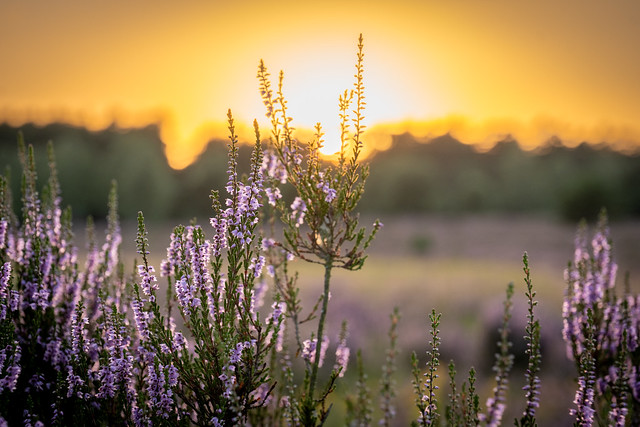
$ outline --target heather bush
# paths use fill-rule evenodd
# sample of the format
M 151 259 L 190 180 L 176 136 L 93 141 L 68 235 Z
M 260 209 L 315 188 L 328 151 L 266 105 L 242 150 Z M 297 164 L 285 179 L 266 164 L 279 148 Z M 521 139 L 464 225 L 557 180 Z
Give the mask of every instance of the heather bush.
M 302 145 L 295 137 L 286 102 L 282 72 L 274 89 L 264 63 L 257 69 L 260 90 L 272 128 L 265 147 L 258 124 L 254 122 L 255 137 L 248 175 L 239 174 L 237 137 L 232 112 L 228 113 L 229 140 L 226 189 L 211 193 L 212 215 L 206 228 L 194 222 L 175 227 L 158 271 L 151 263 L 144 216 L 140 211 L 136 236 L 137 260 L 121 260 L 117 189 L 114 182 L 108 200 L 109 212 L 104 240 L 98 242 L 92 220 L 88 219 L 84 263 L 73 243 L 70 208 L 63 209 L 52 145 L 49 149 L 49 179 L 39 192 L 33 150 L 19 138 L 19 155 L 23 170 L 21 216 L 14 212 L 7 176 L 0 179 L 0 425 L 321 425 L 327 423 L 354 425 L 395 425 L 398 405 L 398 341 L 400 312 L 390 314 L 389 345 L 381 372 L 376 408 L 365 367 L 366 352 L 357 351 L 357 381 L 350 385 L 344 377 L 350 359 L 349 326 L 343 321 L 332 356 L 327 320 L 334 269 L 358 270 L 365 264 L 367 249 L 382 225 L 376 220 L 369 230 L 360 226 L 356 209 L 363 192 L 369 168 L 360 162 L 364 131 L 363 37 L 359 37 L 354 89 L 339 96 L 341 147 L 335 163 L 322 159 L 323 131 L 319 123 L 312 141 Z M 589 245 L 584 227 L 577 236 L 575 254 L 565 273 L 567 289 L 563 312 L 567 356 L 576 364 L 575 406 L 567 409 L 578 425 L 636 425 L 640 424 L 640 351 L 638 347 L 640 298 L 626 289 L 620 296 L 615 291 L 616 269 L 604 213 Z M 509 377 L 514 363 L 510 334 L 515 285 L 507 286 L 494 366 L 495 384 L 489 396 L 480 396 L 474 367 L 460 384 L 454 361 L 447 363 L 448 391 L 441 390 L 441 324 L 447 318 L 433 308 L 429 316 L 425 367 L 416 353 L 411 356 L 416 425 L 501 425 L 508 402 Z M 542 353 L 536 295 L 527 252 L 522 258 L 527 312 L 524 336 L 526 344 L 522 415 L 513 424 L 534 427 L 542 393 L 540 375 Z M 313 307 L 303 307 L 292 259 L 321 265 L 324 281 Z M 353 392 L 345 399 L 344 420 L 331 420 L 335 389 L 340 382 Z

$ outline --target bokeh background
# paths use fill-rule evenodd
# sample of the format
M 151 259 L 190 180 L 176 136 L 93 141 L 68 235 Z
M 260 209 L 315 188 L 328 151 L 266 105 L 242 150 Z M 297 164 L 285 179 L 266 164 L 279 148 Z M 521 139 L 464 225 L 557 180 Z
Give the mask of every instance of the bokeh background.
M 231 2 L 157 1 L 90 3 L 72 0 L 61 2 L 2 2 L 0 14 L 0 165 L 12 184 L 15 206 L 19 208 L 20 170 L 17 154 L 18 132 L 34 146 L 40 179 L 47 177 L 46 142 L 54 142 L 64 205 L 72 205 L 78 246 L 83 247 L 83 224 L 89 214 L 99 222 L 106 217 L 110 181 L 117 180 L 124 239 L 122 256 L 133 261 L 136 213 L 142 210 L 149 224 L 152 259 L 159 266 L 173 226 L 196 218 L 201 225 L 209 222 L 211 189 L 223 189 L 226 179 L 226 111 L 232 108 L 243 142 L 253 141 L 248 124 L 256 117 L 266 138 L 268 131 L 255 75 L 262 57 L 274 76 L 283 68 L 290 111 L 302 142 L 316 121 L 324 123 L 328 156 L 337 148 L 337 96 L 352 85 L 357 37 L 361 31 L 365 37 L 366 159 L 372 169 L 360 208 L 365 225 L 380 217 L 384 225 L 361 272 L 337 272 L 333 286 L 329 329 L 336 337 L 343 318 L 349 322 L 351 349 L 362 348 L 374 404 L 390 314 L 396 305 L 400 310 L 399 426 L 414 418 L 408 366 L 411 350 L 423 356 L 427 343 L 427 314 L 434 308 L 442 313 L 442 389 L 446 390 L 445 363 L 454 358 L 461 378 L 472 364 L 479 370 L 482 402 L 491 390 L 491 367 L 504 292 L 509 281 L 517 285 L 512 334 L 515 350 L 522 352 L 525 315 L 522 253 L 529 253 L 543 334 L 543 363 L 541 425 L 570 425 L 567 410 L 573 400 L 575 367 L 566 359 L 561 334 L 561 304 L 565 286 L 562 272 L 572 256 L 575 232 L 582 217 L 592 224 L 603 207 L 608 211 L 620 276 L 629 271 L 631 288 L 639 291 L 640 191 L 640 50 L 640 2 L 544 1 L 527 4 L 500 0 L 436 2 L 424 1 Z M 320 290 L 322 272 L 300 263 L 302 296 L 312 304 Z M 507 420 L 520 414 L 524 400 L 519 388 L 525 361 L 517 359 Z M 240 164 L 247 168 L 251 146 L 241 145 Z M 336 391 L 341 398 L 353 391 L 345 386 Z M 353 362 L 346 377 L 355 382 Z

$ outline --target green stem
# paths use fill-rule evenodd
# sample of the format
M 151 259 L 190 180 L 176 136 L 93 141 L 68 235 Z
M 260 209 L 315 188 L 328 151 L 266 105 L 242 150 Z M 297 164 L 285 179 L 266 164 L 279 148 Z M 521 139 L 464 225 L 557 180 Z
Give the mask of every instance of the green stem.
M 312 370 L 309 387 L 308 399 L 312 400 L 314 394 L 320 360 L 323 334 L 329 299 L 329 293 L 331 272 L 333 267 L 333 258 L 328 257 L 325 263 L 324 286 L 324 291 L 322 303 L 322 308 L 320 316 L 316 338 L 317 340 L 316 345 L 314 362 L 312 366 Z

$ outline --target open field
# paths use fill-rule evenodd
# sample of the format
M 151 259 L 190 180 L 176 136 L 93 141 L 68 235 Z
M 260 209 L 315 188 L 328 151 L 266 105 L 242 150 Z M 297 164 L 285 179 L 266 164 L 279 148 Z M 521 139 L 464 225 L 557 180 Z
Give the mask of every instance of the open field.
M 470 365 L 478 370 L 482 403 L 491 390 L 493 354 L 506 286 L 510 281 L 515 283 L 514 312 L 511 329 L 515 352 L 523 353 L 526 306 L 522 267 L 522 254 L 526 250 L 529 255 L 533 281 L 539 302 L 537 313 L 542 323 L 542 397 L 540 419 L 541 425 L 562 425 L 570 423 L 566 408 L 571 407 L 575 389 L 571 380 L 575 367 L 566 359 L 562 334 L 561 304 L 565 288 L 563 271 L 572 256 L 576 226 L 538 217 L 478 216 L 466 217 L 399 216 L 383 219 L 384 227 L 371 247 L 370 256 L 360 272 L 336 271 L 333 277 L 328 329 L 333 349 L 342 319 L 349 323 L 349 343 L 353 353 L 347 377 L 349 384 L 355 384 L 355 349 L 362 349 L 374 403 L 377 398 L 377 380 L 385 355 L 390 312 L 397 306 L 401 312 L 397 382 L 400 386 L 399 426 L 413 417 L 409 364 L 410 352 L 415 351 L 422 356 L 427 347 L 427 315 L 433 308 L 443 313 L 440 381 L 443 394 L 448 391 L 446 369 L 447 361 L 454 359 L 458 368 L 458 382 L 463 381 Z M 640 222 L 623 222 L 610 225 L 615 257 L 619 264 L 618 288 L 622 288 L 624 272 L 630 271 L 632 288 L 637 292 L 640 274 L 638 243 L 640 239 Z M 297 261 L 291 266 L 300 272 L 299 285 L 307 307 L 311 306 L 321 291 L 323 270 L 318 266 Z M 519 391 L 525 359 L 517 359 L 512 375 L 510 407 L 505 415 L 505 421 L 519 415 L 524 403 L 524 393 Z M 171 227 L 153 223 L 148 225 L 152 260 L 157 266 L 164 255 Z M 133 259 L 135 230 L 132 225 L 124 225 L 123 259 Z M 353 392 L 339 387 L 337 397 Z

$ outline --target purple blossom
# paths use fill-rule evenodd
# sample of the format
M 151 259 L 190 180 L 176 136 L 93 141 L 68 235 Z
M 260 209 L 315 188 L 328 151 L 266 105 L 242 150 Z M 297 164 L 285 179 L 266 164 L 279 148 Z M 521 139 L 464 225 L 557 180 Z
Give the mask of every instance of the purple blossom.
M 131 306 L 133 311 L 136 328 L 140 337 L 144 341 L 148 341 L 150 337 L 149 329 L 148 329 L 151 313 L 144 311 L 144 304 L 142 300 L 138 298 L 134 298 L 131 302 Z
M 118 326 L 113 313 L 110 308 L 106 308 L 106 314 L 107 318 L 105 332 L 105 341 L 104 348 L 109 354 L 108 364 L 101 367 L 98 374 L 101 382 L 97 397 L 102 398 L 113 398 L 119 388 L 128 393 L 133 371 L 133 358 L 129 350 L 130 338 L 124 325 Z
M 45 347 L 44 360 L 49 361 L 53 364 L 51 365 L 58 367 L 63 365 L 67 362 L 67 358 L 66 354 L 62 350 L 62 342 L 60 338 L 51 338 L 47 343 Z
M 196 290 L 194 285 L 190 284 L 187 276 L 183 276 L 180 280 L 176 281 L 175 286 L 176 295 L 178 300 L 178 303 L 182 310 L 185 315 L 188 316 L 191 314 L 191 310 L 200 306 L 201 304 L 201 300 L 195 296 Z
M 497 427 L 501 425 L 502 418 L 506 407 L 505 403 L 503 403 L 503 396 L 498 394 L 498 400 L 493 396 L 488 398 L 486 403 L 487 407 L 487 414 L 478 414 L 483 416 L 479 417 L 481 421 L 487 421 L 487 426 L 493 427 Z
M 68 386 L 67 397 L 72 397 L 75 393 L 80 399 L 84 399 L 84 394 L 78 389 L 84 385 L 84 380 L 79 376 L 74 373 L 72 366 L 67 366 L 67 384 Z
M 236 387 L 236 377 L 232 374 L 236 371 L 232 365 L 225 370 L 230 374 L 224 373 L 220 374 L 218 378 L 222 381 L 225 389 L 223 393 L 223 397 L 228 400 L 232 400 L 236 395 L 235 391 Z
M 14 341 L 12 346 L 8 344 L 4 349 L 0 350 L 0 359 L 2 362 L 2 369 L 9 358 L 11 361 L 6 370 L 7 373 L 5 377 L 0 378 L 0 393 L 6 389 L 12 392 L 16 389 L 18 378 L 21 372 L 21 367 L 20 363 L 21 357 L 21 348 L 17 341 Z M 8 357 L 10 353 L 12 357 Z
M 303 342 L 302 357 L 311 363 L 315 363 L 315 359 L 317 344 L 317 339 L 315 338 L 312 340 L 306 340 Z M 320 359 L 318 365 L 320 367 L 322 367 L 324 360 L 325 355 L 329 344 L 329 338 L 325 335 L 322 342 L 320 350 Z
M 250 270 L 253 270 L 253 274 L 255 278 L 259 278 L 261 274 L 266 262 L 266 260 L 264 256 L 260 255 L 257 259 L 253 258 L 250 265 Z
M 228 248 L 228 223 L 225 217 L 218 218 L 214 217 L 210 219 L 210 223 L 213 228 L 215 232 L 214 236 L 211 243 L 211 247 L 213 256 L 217 257 L 221 255 L 222 251 Z
M 322 180 L 321 180 L 316 184 L 316 188 L 321 189 L 325 195 L 325 201 L 329 203 L 330 203 L 336 198 L 337 194 L 336 190 L 330 187 L 329 183 Z
M 618 400 L 616 396 L 612 396 L 611 409 L 608 415 L 609 425 L 617 427 L 626 427 L 626 418 L 628 413 L 628 409 L 625 401 L 621 400 L 618 405 Z
M 156 298 L 153 296 L 154 291 L 159 289 L 156 276 L 153 274 L 155 270 L 153 266 L 138 265 L 138 273 L 141 279 L 140 285 L 144 295 L 151 297 L 152 301 Z
M 8 300 L 10 296 L 9 287 L 9 282 L 11 275 L 11 262 L 5 262 L 0 270 L 0 300 L 4 300 L 4 302 L 0 304 L 0 320 L 6 319 Z
M 264 153 L 263 157 L 261 170 L 266 176 L 275 180 L 282 184 L 286 183 L 288 176 L 286 168 L 279 158 L 275 152 L 269 150 Z
M 164 367 L 162 364 L 158 364 L 157 369 L 152 362 L 148 367 L 148 374 L 146 378 L 147 382 L 147 390 L 151 406 L 157 415 L 168 420 L 170 414 L 174 412 L 173 405 L 174 407 L 173 393 L 166 381 Z
M 304 216 L 305 218 L 307 208 L 306 204 L 300 197 L 296 197 L 290 207 L 292 211 L 291 214 L 294 221 L 297 228 L 304 223 Z
M 162 277 L 169 277 L 174 275 L 174 270 L 180 257 L 181 248 L 182 242 L 182 233 L 178 234 L 177 230 L 174 230 L 171 234 L 170 239 L 170 243 L 166 250 L 167 256 L 161 263 L 161 267 L 160 269 Z
M 280 352 L 283 350 L 284 338 L 285 324 L 283 321 L 286 308 L 286 303 L 282 302 L 274 302 L 271 306 L 273 310 L 270 316 L 266 320 L 267 324 L 271 324 L 275 325 L 276 333 L 276 340 L 275 345 L 276 351 Z M 271 341 L 273 338 L 273 331 L 269 331 L 268 341 Z
M 563 305 L 563 334 L 567 347 L 567 353 L 571 359 L 582 354 L 584 347 L 588 309 L 602 310 L 603 320 L 596 330 L 596 337 L 604 348 L 616 348 L 621 339 L 622 329 L 620 323 L 621 317 L 615 304 L 605 303 L 607 289 L 611 289 L 615 284 L 617 265 L 611 258 L 611 247 L 609 243 L 609 230 L 605 224 L 601 223 L 600 228 L 591 241 L 591 254 L 590 254 L 585 233 L 581 229 L 576 238 L 576 246 L 574 254 L 574 264 L 565 270 L 565 276 L 568 286 Z
M 595 391 L 593 387 L 593 379 L 580 376 L 578 379 L 578 383 L 579 387 L 577 391 L 573 402 L 577 405 L 577 409 L 570 409 L 569 413 L 577 419 L 580 423 L 580 425 L 587 426 L 593 426 L 595 414 L 594 403 L 594 399 Z
M 71 315 L 71 322 L 70 326 L 71 332 L 71 357 L 77 357 L 81 352 L 85 351 L 83 344 L 85 331 L 84 326 L 89 323 L 88 319 L 83 315 L 82 306 L 76 306 Z
M 286 303 L 284 302 L 275 302 L 271 305 L 273 310 L 269 320 L 269 322 L 271 322 L 274 324 L 280 323 L 282 319 L 283 314 L 285 313 L 286 307 Z
M 177 331 L 174 335 L 173 344 L 173 349 L 174 351 L 178 351 L 186 348 L 187 344 L 185 339 L 182 333 Z
M 177 369 L 172 363 L 168 368 L 167 370 L 168 380 L 169 387 L 173 387 L 177 386 L 179 378 L 179 374 Z
M 211 285 L 211 279 L 208 268 L 210 261 L 210 242 L 206 240 L 202 242 L 192 242 L 189 246 L 192 276 L 192 282 L 195 292 L 199 292 L 200 290 L 209 288 Z M 201 231 L 198 227 L 198 231 L 201 232 Z
M 338 376 L 343 377 L 346 371 L 349 358 L 350 354 L 350 350 L 346 343 L 346 339 L 341 339 L 336 349 L 336 362 L 334 368 L 334 370 L 339 372 Z
M 255 341 L 248 341 L 246 342 L 241 342 L 236 344 L 236 347 L 231 350 L 229 360 L 229 364 L 237 365 L 241 361 L 241 357 L 244 350 L 251 348 Z
M 6 248 L 7 246 L 7 239 L 8 225 L 8 221 L 4 219 L 3 219 L 1 220 L 0 221 L 0 250 Z
M 258 309 L 264 305 L 264 298 L 267 292 L 269 286 L 265 280 L 261 280 L 255 285 L 252 297 L 253 301 L 251 305 Z
M 262 240 L 262 244 L 261 247 L 262 251 L 266 251 L 276 246 L 276 242 L 274 239 L 270 238 L 265 238 Z
M 265 193 L 267 196 L 269 205 L 274 206 L 276 205 L 277 201 L 281 199 L 282 195 L 279 188 L 275 187 L 275 188 L 266 187 L 268 188 L 265 188 Z

